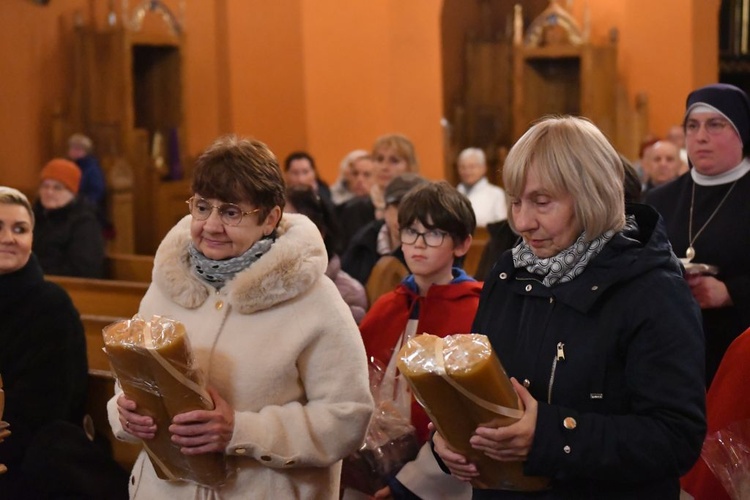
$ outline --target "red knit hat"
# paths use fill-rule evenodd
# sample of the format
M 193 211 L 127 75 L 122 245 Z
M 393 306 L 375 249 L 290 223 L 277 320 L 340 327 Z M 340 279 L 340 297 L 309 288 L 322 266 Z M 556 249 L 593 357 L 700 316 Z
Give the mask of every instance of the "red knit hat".
M 78 194 L 81 176 L 81 170 L 74 162 L 60 158 L 55 158 L 47 163 L 42 170 L 40 175 L 42 181 L 49 179 L 57 181 L 61 183 L 70 191 L 74 194 Z

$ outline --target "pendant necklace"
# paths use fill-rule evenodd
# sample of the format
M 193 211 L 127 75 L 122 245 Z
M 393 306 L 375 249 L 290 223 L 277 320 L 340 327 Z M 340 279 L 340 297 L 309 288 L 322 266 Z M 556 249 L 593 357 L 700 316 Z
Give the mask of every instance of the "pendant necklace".
M 692 234 L 693 224 L 693 214 L 695 194 L 695 182 L 693 183 L 690 209 L 689 214 L 689 225 L 688 227 L 689 235 L 688 234 L 689 244 L 685 254 L 685 258 L 686 262 L 690 263 L 694 257 L 695 259 L 695 251 L 693 244 L 711 221 L 717 213 L 728 197 L 731 193 L 738 181 L 736 179 L 716 208 L 707 220 L 698 231 L 694 238 Z

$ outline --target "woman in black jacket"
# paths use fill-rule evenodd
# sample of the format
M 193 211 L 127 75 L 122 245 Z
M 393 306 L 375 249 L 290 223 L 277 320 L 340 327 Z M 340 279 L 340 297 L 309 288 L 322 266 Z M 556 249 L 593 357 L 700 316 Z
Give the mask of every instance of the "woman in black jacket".
M 472 331 L 487 334 L 526 409 L 523 418 L 504 428 L 478 427 L 470 445 L 498 461 L 523 461 L 525 474 L 552 478 L 548 490 L 533 493 L 500 490 L 475 490 L 474 498 L 678 499 L 680 477 L 698 458 L 706 427 L 703 365 L 704 345 L 699 311 L 667 239 L 662 222 L 655 211 L 642 205 L 623 205 L 623 169 L 616 152 L 595 125 L 579 117 L 546 118 L 532 127 L 510 151 L 502 173 L 509 202 L 509 223 L 523 240 L 502 256 L 487 277 Z M 477 476 L 476 467 L 448 448 L 440 434 L 434 435 L 435 451 L 452 473 L 468 481 Z
M 34 242 L 33 249 L 45 274 L 93 278 L 104 278 L 104 269 L 105 247 L 101 226 L 94 210 L 83 198 L 77 197 L 82 173 L 75 163 L 62 159 L 52 159 L 42 170 L 39 197 L 33 208 L 36 220 L 34 230 Z

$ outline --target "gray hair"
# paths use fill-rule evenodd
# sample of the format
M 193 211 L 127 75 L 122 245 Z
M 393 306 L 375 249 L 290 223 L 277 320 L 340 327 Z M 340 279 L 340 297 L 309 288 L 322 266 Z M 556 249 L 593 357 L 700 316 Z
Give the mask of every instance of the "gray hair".
M 486 166 L 486 155 L 482 149 L 473 147 L 469 147 L 461 151 L 457 157 L 457 161 L 459 164 L 463 161 L 472 158 L 474 158 L 482 164 Z

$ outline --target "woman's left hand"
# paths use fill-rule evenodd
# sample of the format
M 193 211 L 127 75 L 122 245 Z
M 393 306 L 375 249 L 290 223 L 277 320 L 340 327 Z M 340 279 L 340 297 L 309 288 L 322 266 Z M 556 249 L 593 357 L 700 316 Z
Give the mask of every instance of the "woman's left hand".
M 373 496 L 374 499 L 383 500 L 385 500 L 393 498 L 391 494 L 390 486 L 386 486 L 375 492 Z
M 469 440 L 473 448 L 483 452 L 489 457 L 499 461 L 524 461 L 528 457 L 534 438 L 538 407 L 538 403 L 525 388 L 514 378 L 510 379 L 525 408 L 524 416 L 518 421 L 508 426 L 496 428 L 478 427 L 474 436 Z
M 687 280 L 693 295 L 701 308 L 704 309 L 724 307 L 733 305 L 733 303 L 726 286 L 724 283 L 712 276 L 694 275 L 688 275 Z
M 179 414 L 174 417 L 173 422 L 169 427 L 173 442 L 181 446 L 181 452 L 188 455 L 217 452 L 223 453 L 231 440 L 234 429 L 234 410 L 212 387 L 207 388 L 215 406 L 214 410 L 196 410 Z

